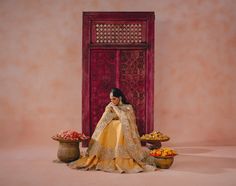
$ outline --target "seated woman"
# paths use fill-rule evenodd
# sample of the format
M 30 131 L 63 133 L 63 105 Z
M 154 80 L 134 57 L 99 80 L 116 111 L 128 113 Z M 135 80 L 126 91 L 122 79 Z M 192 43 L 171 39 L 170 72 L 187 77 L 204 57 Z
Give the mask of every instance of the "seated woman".
M 117 88 L 112 88 L 110 95 L 111 102 L 106 106 L 105 111 L 102 116 L 98 123 L 92 136 L 88 147 L 86 156 L 69 164 L 70 168 L 75 168 L 88 170 L 91 169 L 107 171 L 108 172 L 133 173 L 151 170 L 155 170 L 155 168 L 149 165 L 144 161 L 147 160 L 147 153 L 142 149 L 136 124 L 136 121 L 134 111 L 131 105 L 127 102 L 125 97 L 121 90 Z

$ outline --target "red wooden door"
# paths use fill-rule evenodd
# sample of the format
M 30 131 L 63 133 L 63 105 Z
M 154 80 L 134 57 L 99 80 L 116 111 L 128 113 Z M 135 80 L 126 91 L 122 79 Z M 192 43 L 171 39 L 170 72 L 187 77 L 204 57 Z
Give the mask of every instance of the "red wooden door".
M 109 103 L 109 95 L 111 88 L 116 87 L 120 88 L 124 93 L 129 101 L 133 106 L 136 113 L 137 123 L 140 135 L 149 132 L 153 131 L 153 107 L 154 77 L 154 12 L 83 12 L 83 87 L 82 94 L 83 98 L 82 107 L 82 125 L 84 133 L 91 136 L 99 119 L 104 111 L 105 106 Z
M 109 93 L 111 89 L 111 87 L 115 87 L 116 85 L 116 50 L 106 50 L 102 49 L 104 50 L 91 50 L 91 59 L 90 90 L 90 104 L 91 108 L 90 113 L 90 130 L 93 131 L 102 114 L 104 111 L 105 106 L 108 104 L 109 100 Z

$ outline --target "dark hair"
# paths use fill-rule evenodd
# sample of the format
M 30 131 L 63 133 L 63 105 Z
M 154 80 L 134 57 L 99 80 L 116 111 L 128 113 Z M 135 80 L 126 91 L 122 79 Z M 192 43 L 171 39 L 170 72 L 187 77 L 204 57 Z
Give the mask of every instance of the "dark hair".
M 127 101 L 125 96 L 121 90 L 117 88 L 113 88 L 112 87 L 111 92 L 114 97 L 120 98 L 121 96 L 122 102 L 122 103 L 127 104 L 129 104 L 129 102 Z

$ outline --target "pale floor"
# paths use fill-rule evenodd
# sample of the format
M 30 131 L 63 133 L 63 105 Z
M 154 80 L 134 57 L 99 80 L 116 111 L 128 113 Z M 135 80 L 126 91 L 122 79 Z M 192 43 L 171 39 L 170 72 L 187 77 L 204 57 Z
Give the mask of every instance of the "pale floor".
M 175 186 L 179 185 L 184 186 L 236 186 L 236 146 L 205 146 L 197 147 L 175 147 L 179 154 L 176 158 L 171 168 L 166 170 L 160 169 L 154 172 L 149 172 L 134 174 L 125 174 L 109 173 L 98 171 L 83 171 L 70 169 L 64 163 L 55 163 L 57 147 L 53 148 L 25 148 L 3 149 L 0 150 L 0 163 L 1 167 L 0 172 L 0 186 L 66 186 L 104 186 L 108 185 L 115 186 L 170 186 L 168 185 Z

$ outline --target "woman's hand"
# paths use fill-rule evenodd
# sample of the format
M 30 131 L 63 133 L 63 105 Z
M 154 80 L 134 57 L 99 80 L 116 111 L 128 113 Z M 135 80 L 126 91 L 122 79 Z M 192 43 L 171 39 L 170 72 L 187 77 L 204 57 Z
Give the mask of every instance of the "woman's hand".
M 114 112 L 113 106 L 114 107 L 115 106 L 111 101 L 106 107 L 106 109 L 110 111 L 110 112 Z

